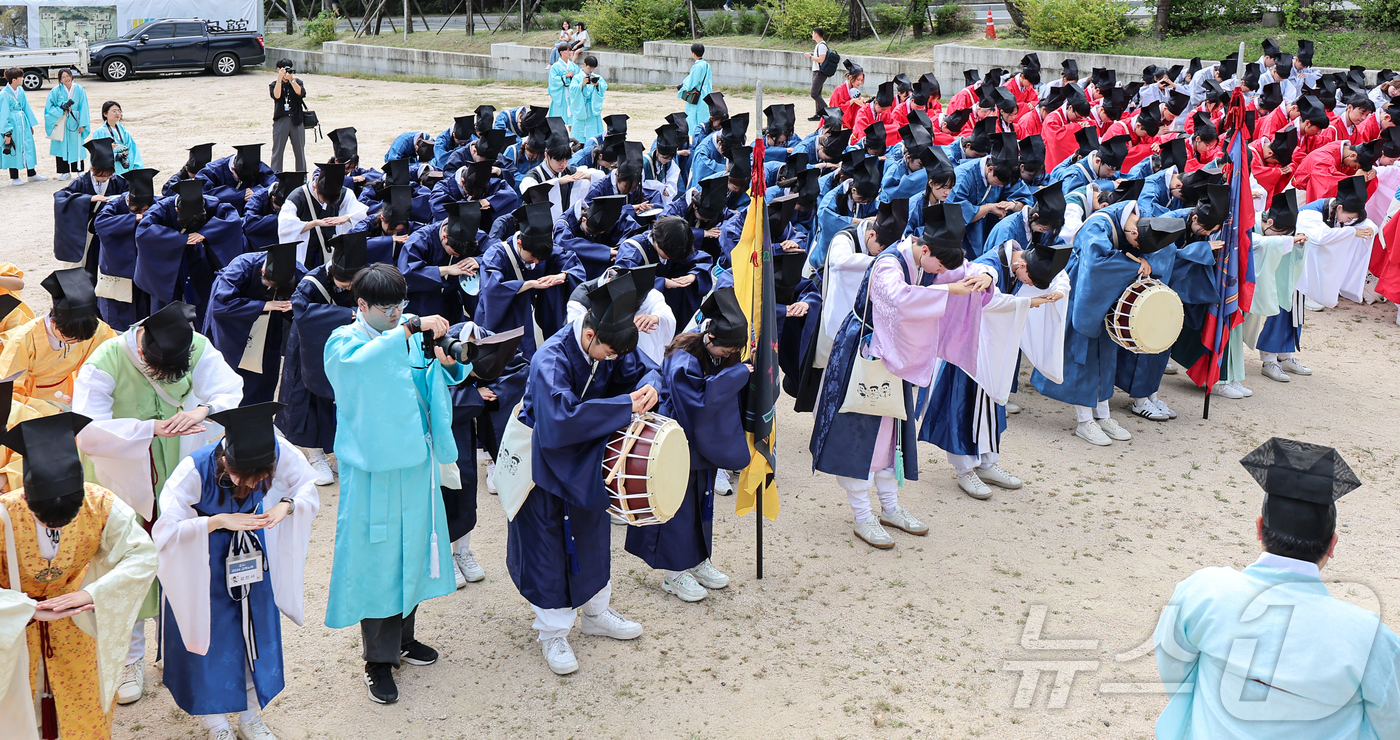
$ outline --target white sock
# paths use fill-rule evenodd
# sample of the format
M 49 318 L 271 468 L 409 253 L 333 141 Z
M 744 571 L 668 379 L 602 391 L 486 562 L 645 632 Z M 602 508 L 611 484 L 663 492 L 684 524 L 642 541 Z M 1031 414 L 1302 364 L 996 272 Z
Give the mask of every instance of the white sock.
M 211 733 L 223 729 L 231 729 L 227 716 L 223 714 L 211 714 L 209 715 L 200 715 L 199 720 L 202 728 Z
M 470 532 L 453 543 L 453 551 L 454 555 L 464 555 L 470 550 L 471 534 Z
M 686 571 L 663 570 L 666 579 L 674 582 L 674 581 L 680 574 Z
M 1261 361 L 1265 364 L 1273 363 L 1278 361 L 1278 355 L 1268 352 L 1260 351 L 1260 355 Z
M 128 653 L 125 664 L 130 665 L 138 662 L 144 659 L 146 642 L 145 627 L 146 620 L 142 619 L 137 619 L 133 627 L 132 635 Z

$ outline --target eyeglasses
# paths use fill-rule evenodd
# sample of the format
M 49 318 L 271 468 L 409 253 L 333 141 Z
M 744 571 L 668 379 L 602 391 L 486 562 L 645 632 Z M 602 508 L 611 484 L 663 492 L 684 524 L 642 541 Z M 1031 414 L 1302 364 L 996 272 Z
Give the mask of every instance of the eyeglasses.
M 387 315 L 391 315 L 397 313 L 402 313 L 406 308 L 408 304 L 407 299 L 397 304 L 387 305 L 376 305 L 371 307 L 372 309 L 377 310 Z

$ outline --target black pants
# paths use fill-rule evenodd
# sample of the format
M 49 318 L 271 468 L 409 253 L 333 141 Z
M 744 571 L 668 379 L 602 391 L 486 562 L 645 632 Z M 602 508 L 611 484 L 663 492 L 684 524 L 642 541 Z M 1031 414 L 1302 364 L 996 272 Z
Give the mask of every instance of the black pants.
M 823 88 L 827 78 L 818 71 L 813 71 L 812 76 L 812 83 L 810 93 L 811 98 L 816 102 L 815 115 L 821 116 L 826 108 L 826 102 L 823 96 Z
M 11 168 L 7 171 L 9 172 L 10 179 L 18 179 L 20 175 L 19 174 L 19 170 L 15 168 Z M 36 172 L 34 169 L 27 169 L 27 176 L 31 177 L 35 176 Z
M 83 160 L 70 163 L 61 157 L 55 157 L 56 165 L 56 170 L 58 174 L 73 173 L 79 173 L 83 171 Z
M 387 663 L 399 667 L 401 649 L 414 641 L 414 627 L 416 619 L 416 608 L 406 616 L 400 615 L 379 619 L 365 619 L 360 622 L 363 646 L 363 658 L 368 663 Z

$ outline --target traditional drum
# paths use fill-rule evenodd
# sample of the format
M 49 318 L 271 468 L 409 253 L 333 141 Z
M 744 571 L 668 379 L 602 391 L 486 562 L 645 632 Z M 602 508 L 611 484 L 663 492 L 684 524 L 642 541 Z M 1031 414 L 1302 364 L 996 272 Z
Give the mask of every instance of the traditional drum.
M 602 473 L 610 498 L 610 512 L 627 520 L 630 525 L 641 526 L 664 523 L 672 517 L 682 504 L 688 483 L 690 468 L 689 445 L 684 431 L 676 421 L 653 413 L 635 414 L 631 425 L 612 434 L 607 442 L 602 463 Z
M 1105 319 L 1106 329 L 1111 339 L 1121 347 L 1137 354 L 1156 354 L 1170 349 L 1175 343 L 1183 326 L 1184 314 L 1183 305 L 1178 295 L 1165 284 L 1155 279 L 1145 278 L 1137 281 L 1125 290 Z

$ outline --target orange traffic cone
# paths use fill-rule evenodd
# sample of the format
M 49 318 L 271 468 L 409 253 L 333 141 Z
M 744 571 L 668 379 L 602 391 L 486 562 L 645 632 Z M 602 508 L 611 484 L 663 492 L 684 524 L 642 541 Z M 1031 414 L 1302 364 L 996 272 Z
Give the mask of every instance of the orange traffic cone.
M 992 16 L 992 12 L 989 8 L 986 29 L 986 39 L 994 40 L 997 38 L 996 31 Z

